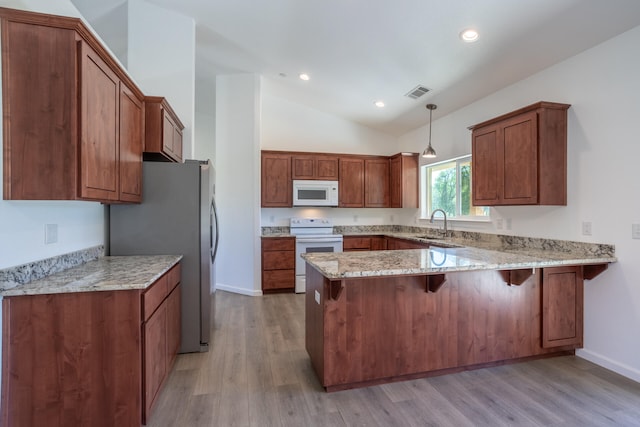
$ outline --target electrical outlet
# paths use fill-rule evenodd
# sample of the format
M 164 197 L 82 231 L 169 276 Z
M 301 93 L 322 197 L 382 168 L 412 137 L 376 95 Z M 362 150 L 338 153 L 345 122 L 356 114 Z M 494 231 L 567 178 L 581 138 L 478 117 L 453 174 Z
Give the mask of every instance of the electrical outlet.
M 512 220 L 511 218 L 507 218 L 506 221 L 506 228 L 507 230 L 511 230 L 512 228 Z
M 394 215 L 390 215 L 390 220 L 391 224 L 393 224 L 395 220 L 395 219 Z
M 635 223 L 637 224 L 632 224 L 632 239 L 640 239 L 640 224 L 639 224 Z
M 503 227 L 503 219 L 501 218 L 497 218 L 495 222 L 496 226 L 496 229 L 501 230 Z
M 57 243 L 58 239 L 58 225 L 56 224 L 45 224 L 45 244 L 50 244 Z
M 356 222 L 358 222 L 358 215 L 354 215 L 353 217 L 353 221 Z
M 582 224 L 582 234 L 586 236 L 591 236 L 592 234 L 592 223 L 589 221 L 583 221 Z

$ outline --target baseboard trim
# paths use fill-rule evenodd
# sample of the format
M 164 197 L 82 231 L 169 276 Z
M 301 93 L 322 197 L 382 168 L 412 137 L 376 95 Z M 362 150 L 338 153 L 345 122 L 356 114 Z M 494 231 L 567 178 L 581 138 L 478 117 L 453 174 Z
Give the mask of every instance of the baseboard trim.
M 576 350 L 576 356 L 580 357 L 591 362 L 624 376 L 632 380 L 640 383 L 640 371 L 631 367 L 591 351 L 583 349 Z
M 250 296 L 263 296 L 262 290 L 253 290 L 227 285 L 220 283 L 216 283 L 215 287 L 216 289 L 238 294 Z

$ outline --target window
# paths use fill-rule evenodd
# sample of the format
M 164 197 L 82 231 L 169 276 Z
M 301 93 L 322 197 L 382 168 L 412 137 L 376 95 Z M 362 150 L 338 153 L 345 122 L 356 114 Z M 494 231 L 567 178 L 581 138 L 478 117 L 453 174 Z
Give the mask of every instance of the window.
M 462 219 L 470 219 L 489 218 L 489 207 L 477 207 L 472 205 L 471 164 L 471 156 L 465 156 L 433 164 L 422 166 L 421 170 L 422 188 L 426 190 L 422 192 L 422 215 L 425 219 L 436 209 L 441 209 L 445 211 L 448 217 Z

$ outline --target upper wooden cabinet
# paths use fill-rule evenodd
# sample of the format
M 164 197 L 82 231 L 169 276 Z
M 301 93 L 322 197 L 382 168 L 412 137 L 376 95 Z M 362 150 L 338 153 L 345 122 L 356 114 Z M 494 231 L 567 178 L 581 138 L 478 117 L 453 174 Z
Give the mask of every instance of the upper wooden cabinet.
M 364 190 L 365 168 L 364 158 L 344 157 L 339 160 L 340 173 L 339 186 L 339 207 L 358 208 L 364 207 Z
M 391 157 L 389 162 L 390 164 L 389 176 L 390 182 L 390 207 L 395 208 L 419 208 L 418 185 L 419 156 L 418 153 L 400 153 Z
M 418 208 L 418 153 L 402 153 L 389 157 L 383 156 L 315 153 L 272 151 L 261 151 L 262 164 L 261 179 L 261 207 L 292 207 L 292 180 L 297 179 L 324 180 L 339 180 L 339 207 L 351 208 L 394 207 Z
M 105 202 L 139 202 L 141 198 L 141 176 L 143 129 L 143 94 L 79 19 L 0 8 L 2 31 L 4 163 L 3 172 L 3 198 L 9 200 L 91 200 Z
M 145 159 L 178 162 L 182 162 L 183 158 L 183 133 L 184 126 L 166 99 L 162 97 L 146 96 L 144 100 L 145 102 L 145 136 L 144 153 Z
M 517 205 L 566 205 L 566 195 L 567 110 L 571 105 L 546 102 L 540 102 L 471 127 L 472 133 L 472 196 L 474 206 Z
M 297 180 L 339 180 L 339 174 L 338 157 L 334 156 L 319 154 L 311 154 L 307 155 L 299 154 L 292 155 L 292 179 Z
M 365 159 L 365 178 L 364 182 L 365 196 L 365 207 L 389 207 L 389 158 L 382 158 L 380 159 Z
M 120 201 L 139 202 L 142 200 L 142 153 L 144 142 L 144 103 L 125 85 L 121 82 L 120 91 L 120 118 L 119 135 Z
M 261 207 L 292 207 L 292 201 L 293 195 L 291 171 L 291 154 L 276 152 L 262 151 L 261 156 Z

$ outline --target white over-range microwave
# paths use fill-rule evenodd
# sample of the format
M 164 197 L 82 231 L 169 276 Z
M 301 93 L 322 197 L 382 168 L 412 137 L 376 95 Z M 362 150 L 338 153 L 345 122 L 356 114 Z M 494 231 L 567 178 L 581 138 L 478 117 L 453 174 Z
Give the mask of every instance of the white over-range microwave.
M 306 180 L 293 180 L 293 206 L 338 206 L 338 181 Z

